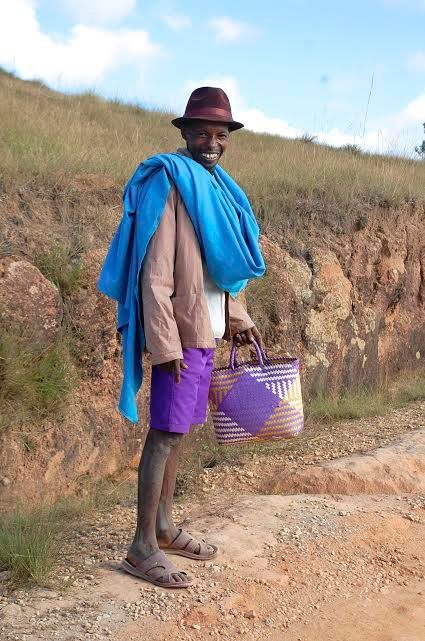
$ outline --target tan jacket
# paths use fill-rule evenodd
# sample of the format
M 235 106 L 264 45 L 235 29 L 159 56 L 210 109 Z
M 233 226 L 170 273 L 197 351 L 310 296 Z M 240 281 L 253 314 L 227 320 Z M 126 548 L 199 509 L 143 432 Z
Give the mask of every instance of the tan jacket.
M 203 266 L 199 244 L 192 224 L 182 199 L 174 184 L 170 191 L 160 223 L 149 244 L 139 279 L 143 304 L 142 313 L 147 351 L 151 353 L 153 365 L 166 362 L 183 357 L 182 348 L 212 348 L 216 346 L 210 319 L 203 281 Z M 230 340 L 230 336 L 255 326 L 242 304 L 234 299 L 226 292 L 226 331 L 223 338 Z

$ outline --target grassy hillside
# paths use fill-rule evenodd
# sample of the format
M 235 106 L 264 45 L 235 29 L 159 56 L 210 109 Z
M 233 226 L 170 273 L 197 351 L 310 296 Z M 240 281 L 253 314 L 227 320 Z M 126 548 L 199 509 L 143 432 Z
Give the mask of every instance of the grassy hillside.
M 52 91 L 37 82 L 24 82 L 0 70 L 0 176 L 7 191 L 33 182 L 55 190 L 68 187 L 71 182 L 83 175 L 110 177 L 118 193 L 141 159 L 155 153 L 174 150 L 180 143 L 179 131 L 170 125 L 171 114 L 103 100 L 92 94 L 70 96 Z M 423 203 L 425 199 L 425 163 L 405 159 L 355 153 L 306 142 L 243 131 L 233 134 L 225 166 L 247 191 L 265 230 L 284 232 L 292 226 L 300 227 L 300 217 L 325 219 L 331 217 L 342 229 L 353 219 L 353 212 L 376 205 L 387 207 L 405 202 Z
M 124 185 L 141 160 L 155 153 L 175 150 L 182 142 L 179 131 L 170 124 L 172 114 L 104 100 L 91 94 L 69 96 L 51 90 L 37 82 L 26 82 L 0 70 L 0 256 L 7 267 L 9 255 L 23 257 L 56 286 L 63 317 L 47 348 L 33 333 L 30 322 L 19 329 L 0 311 L 0 447 L 6 462 L 1 475 L 18 481 L 10 483 L 10 491 L 30 491 L 50 475 L 46 486 L 56 493 L 74 483 L 76 474 L 108 475 L 114 465 L 125 465 L 139 446 L 139 431 L 127 429 L 116 413 L 117 384 L 120 379 L 119 347 L 115 335 L 115 305 L 97 292 L 96 282 L 105 252 L 121 216 L 120 196 Z M 365 381 L 377 380 L 373 357 L 381 324 L 386 358 L 397 366 L 393 356 L 406 346 L 406 359 L 422 335 L 421 232 L 425 210 L 425 163 L 334 149 L 321 145 L 243 131 L 233 134 L 224 165 L 250 195 L 270 253 L 268 277 L 251 285 L 246 298 L 267 341 L 279 340 L 275 350 L 299 349 L 319 363 L 317 375 L 311 370 L 308 394 L 322 393 L 326 373 L 315 355 L 331 360 L 329 398 L 320 394 L 307 408 L 314 421 L 385 412 L 391 402 L 424 397 L 423 379 L 413 380 L 399 397 L 358 388 L 366 360 Z M 184 488 L 197 470 L 221 460 L 203 433 L 186 443 L 186 464 L 178 483 Z M 9 291 L 6 309 L 17 309 L 25 323 L 27 300 L 43 308 L 44 302 L 37 289 L 33 299 L 21 291 L 18 276 Z M 353 318 L 344 319 L 346 285 L 339 268 L 353 280 Z M 341 252 L 341 264 L 316 260 L 309 251 L 316 248 Z M 319 267 L 319 277 L 304 289 L 306 262 Z M 18 560 L 28 561 L 13 533 L 19 527 L 19 514 L 12 523 L 12 551 L 16 542 Z M 341 322 L 341 344 L 333 342 L 336 322 Z M 368 356 L 363 360 L 359 336 L 364 336 Z M 50 466 L 59 451 L 65 453 L 57 468 Z M 404 264 L 403 279 L 397 280 L 399 260 Z M 8 550 L 0 527 L 0 549 Z M 372 305 L 363 315 L 363 300 Z M 333 398 L 340 389 L 347 389 L 341 398 Z M 378 283 L 377 292 L 370 293 L 370 286 Z M 400 316 L 394 311 L 401 298 Z M 8 543 L 8 526 L 2 530 Z M 145 418 L 148 401 L 143 397 Z M 355 228 L 364 232 L 349 234 Z

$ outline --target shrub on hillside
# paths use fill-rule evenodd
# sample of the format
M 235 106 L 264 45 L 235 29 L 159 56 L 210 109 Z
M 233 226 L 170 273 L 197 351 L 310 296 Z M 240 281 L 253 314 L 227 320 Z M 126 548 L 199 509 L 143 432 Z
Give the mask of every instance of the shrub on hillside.
M 71 358 L 69 340 L 60 333 L 55 343 L 47 348 L 41 348 L 32 338 L 30 334 L 20 334 L 4 326 L 0 330 L 0 406 L 2 410 L 0 417 L 0 429 L 5 429 L 12 425 L 31 422 L 33 418 L 56 412 L 66 400 L 76 381 L 76 369 Z
M 56 242 L 48 251 L 40 253 L 34 257 L 34 263 L 45 277 L 51 281 L 56 285 L 63 296 L 69 296 L 82 282 L 84 273 L 81 263 L 80 257 L 77 250 L 72 250 L 60 242 Z

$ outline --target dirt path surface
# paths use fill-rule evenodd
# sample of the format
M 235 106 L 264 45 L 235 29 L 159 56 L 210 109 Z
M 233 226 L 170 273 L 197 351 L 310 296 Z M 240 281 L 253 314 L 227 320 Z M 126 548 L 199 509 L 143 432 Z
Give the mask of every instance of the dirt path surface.
M 134 503 L 120 505 L 109 515 L 99 516 L 81 526 L 63 553 L 68 564 L 61 567 L 56 581 L 67 588 L 20 590 L 0 596 L 0 637 L 2 641 L 104 640 L 124 641 L 221 639 L 255 641 L 425 641 L 425 403 L 415 403 L 386 417 L 381 439 L 364 443 L 364 435 L 369 432 L 361 421 L 343 425 L 299 453 L 268 457 L 257 456 L 240 467 L 219 466 L 203 473 L 202 492 L 176 507 L 176 515 L 190 531 L 220 545 L 221 555 L 212 562 L 196 562 L 178 557 L 173 558 L 181 569 L 187 569 L 197 580 L 192 588 L 174 592 L 157 589 L 122 572 L 118 567 L 133 529 Z M 334 460 L 321 462 L 320 447 L 325 447 L 327 438 L 333 438 Z M 338 435 L 352 435 L 340 443 Z

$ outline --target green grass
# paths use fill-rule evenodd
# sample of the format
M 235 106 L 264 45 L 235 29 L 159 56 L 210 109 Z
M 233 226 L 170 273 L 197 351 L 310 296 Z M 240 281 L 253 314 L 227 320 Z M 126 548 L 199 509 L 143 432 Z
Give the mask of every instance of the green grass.
M 403 406 L 414 401 L 421 401 L 425 400 L 425 373 L 406 373 L 399 377 L 394 386 L 393 394 L 396 402 L 398 405 Z
M 56 285 L 63 296 L 68 296 L 80 286 L 84 280 L 85 275 L 80 258 L 79 251 L 65 247 L 63 243 L 57 241 L 49 250 L 37 254 L 34 258 L 34 264 L 41 272 L 45 276 Z
M 380 389 L 374 390 L 363 388 L 348 391 L 337 397 L 330 397 L 320 394 L 310 400 L 306 407 L 306 414 L 309 420 L 330 421 L 334 421 L 350 419 L 358 419 L 370 416 L 378 416 L 386 414 L 391 405 L 388 391 Z
M 411 402 L 425 400 L 425 372 L 405 372 L 389 385 L 383 385 L 373 389 L 365 387 L 350 390 L 337 396 L 327 396 L 323 394 L 319 394 L 311 399 L 306 405 L 306 414 L 307 420 L 330 422 L 342 420 L 360 419 L 365 417 L 386 415 L 393 408 L 402 407 Z
M 15 582 L 28 579 L 37 583 L 42 583 L 46 581 L 53 565 L 57 559 L 59 547 L 58 540 L 61 521 L 58 517 L 58 512 L 53 508 L 41 508 L 28 512 L 21 508 L 17 508 L 13 513 L 2 518 L 0 524 L 0 568 L 11 572 L 11 580 Z
M 71 357 L 68 342 L 65 336 L 59 334 L 54 344 L 46 348 L 41 348 L 32 336 L 18 333 L 5 327 L 1 327 L 0 336 L 0 406 L 2 410 L 0 418 L 0 428 L 6 428 L 12 421 L 15 425 L 17 421 L 23 423 L 58 410 L 62 405 L 73 388 L 77 379 L 77 373 Z
M 120 502 L 134 496 L 134 483 L 126 481 L 117 482 L 109 479 L 94 482 L 87 479 L 81 486 L 77 496 L 62 499 L 52 506 L 41 506 L 29 510 L 26 506 L 20 505 L 11 512 L 1 514 L 0 525 L 0 570 L 10 571 L 10 579 L 13 584 L 20 584 L 27 582 L 46 584 L 50 582 L 56 565 L 63 552 L 67 538 L 71 536 L 75 526 L 87 523 L 92 513 L 108 512 Z

